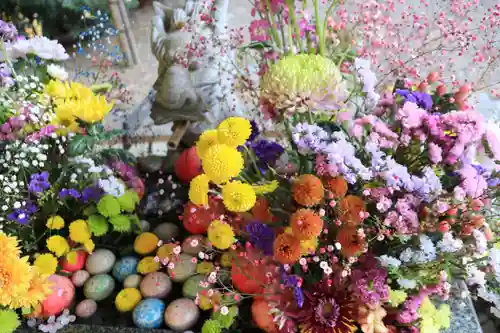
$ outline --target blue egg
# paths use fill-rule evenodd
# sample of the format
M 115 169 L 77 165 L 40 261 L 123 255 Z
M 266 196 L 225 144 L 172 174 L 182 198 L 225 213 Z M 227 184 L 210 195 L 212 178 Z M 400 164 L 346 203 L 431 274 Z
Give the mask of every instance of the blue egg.
M 117 261 L 113 268 L 112 273 L 113 277 L 120 282 L 122 282 L 129 276 L 137 273 L 137 267 L 139 260 L 138 258 L 132 256 L 128 256 L 122 258 Z
M 133 311 L 133 320 L 136 326 L 140 328 L 159 328 L 162 326 L 164 318 L 165 306 L 164 302 L 158 299 L 150 298 L 152 299 L 146 299 L 142 301 L 137 305 Z

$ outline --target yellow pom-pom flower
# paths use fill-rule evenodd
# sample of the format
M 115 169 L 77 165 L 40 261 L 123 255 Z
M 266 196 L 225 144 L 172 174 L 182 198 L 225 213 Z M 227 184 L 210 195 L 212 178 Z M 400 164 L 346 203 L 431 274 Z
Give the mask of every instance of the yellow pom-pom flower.
M 208 205 L 208 201 L 209 181 L 210 181 L 207 175 L 201 174 L 192 179 L 190 183 L 189 193 L 189 197 L 190 201 L 197 205 L 201 205 L 205 206 Z
M 71 96 L 71 93 L 70 88 L 68 84 L 58 80 L 51 80 L 45 87 L 45 91 L 50 97 L 55 98 L 67 98 Z
M 136 237 L 134 244 L 134 249 L 137 253 L 141 255 L 145 255 L 153 252 L 158 246 L 159 239 L 154 233 L 148 232 L 144 232 Z
M 203 169 L 211 181 L 217 184 L 221 184 L 227 182 L 232 178 L 238 176 L 244 165 L 244 161 L 241 153 L 236 149 L 223 144 L 216 144 L 208 149 L 204 155 L 202 161 Z
M 246 119 L 239 117 L 230 117 L 221 122 L 217 129 L 219 143 L 225 144 L 232 147 L 237 147 L 241 145 L 244 145 L 250 136 L 252 131 L 251 123 Z
M 263 77 L 261 83 L 261 96 L 279 109 L 295 110 L 298 106 L 298 111 L 306 111 L 310 108 L 318 108 L 324 110 L 336 110 L 340 109 L 347 95 L 345 85 L 342 80 L 342 75 L 337 65 L 331 60 L 320 55 L 310 54 L 299 54 L 284 57 L 272 65 Z
M 252 186 L 246 183 L 239 181 L 232 181 L 222 187 L 222 194 L 223 202 L 225 206 L 229 211 L 234 212 L 245 212 L 251 209 L 255 205 L 256 201 L 256 195 L 254 190 Z
M 113 107 L 113 104 L 107 102 L 105 96 L 99 96 L 93 95 L 93 96 L 83 99 L 77 101 L 75 109 L 72 111 L 75 117 L 85 122 L 90 124 L 102 121 L 106 115 L 110 112 Z
M 81 243 L 85 243 L 91 236 L 91 234 L 88 227 L 87 221 L 79 219 L 81 220 L 76 220 L 71 223 L 69 227 L 70 237 L 74 242 Z
M 211 222 L 208 228 L 208 239 L 211 244 L 217 248 L 223 250 L 228 249 L 235 241 L 234 237 L 234 233 L 230 225 L 219 220 L 215 220 Z
M 92 254 L 95 248 L 95 244 L 92 239 L 88 238 L 83 244 L 84 247 L 87 252 L 87 253 Z
M 59 230 L 63 228 L 65 224 L 65 222 L 63 218 L 57 215 L 58 216 L 53 216 L 49 218 L 48 219 L 46 224 L 47 228 L 51 229 L 52 230 Z
M 150 256 L 144 258 L 138 263 L 137 270 L 140 274 L 146 275 L 146 274 L 158 271 L 161 267 L 161 265 L 159 261 L 155 260 L 155 257 Z
M 142 296 L 139 290 L 135 288 L 125 288 L 119 292 L 115 299 L 115 305 L 119 312 L 125 312 L 132 311 L 141 300 Z
M 46 275 L 51 275 L 55 273 L 57 268 L 58 261 L 56 257 L 49 253 L 45 253 L 47 254 L 42 254 L 38 256 L 34 262 L 34 266 L 38 267 L 40 273 Z
M 61 236 L 57 235 L 55 235 L 48 238 L 46 244 L 48 249 L 58 257 L 60 257 L 69 252 L 70 248 L 70 247 L 66 239 Z
M 199 158 L 202 159 L 205 153 L 206 153 L 209 148 L 219 143 L 218 138 L 218 134 L 217 130 L 211 129 L 212 130 L 207 130 L 205 131 L 201 134 L 199 139 L 196 144 L 196 151 Z
M 16 237 L 6 235 L 6 234 L 0 231 L 0 249 L 2 249 L 2 254 L 0 254 L 4 257 L 16 257 L 20 255 L 19 244 L 19 242 Z

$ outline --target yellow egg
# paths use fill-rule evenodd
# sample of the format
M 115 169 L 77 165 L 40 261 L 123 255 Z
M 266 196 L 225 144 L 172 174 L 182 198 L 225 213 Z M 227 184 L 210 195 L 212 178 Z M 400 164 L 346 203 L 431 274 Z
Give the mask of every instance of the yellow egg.
M 153 252 L 153 251 L 157 249 L 158 245 L 159 239 L 155 234 L 149 232 L 145 232 L 141 234 L 135 239 L 134 245 L 134 249 L 138 254 L 142 255 L 146 255 Z
M 135 288 L 127 288 L 120 291 L 116 297 L 115 301 L 115 305 L 119 312 L 127 312 L 133 310 L 136 306 L 141 300 L 142 298 L 141 294 L 139 290 Z

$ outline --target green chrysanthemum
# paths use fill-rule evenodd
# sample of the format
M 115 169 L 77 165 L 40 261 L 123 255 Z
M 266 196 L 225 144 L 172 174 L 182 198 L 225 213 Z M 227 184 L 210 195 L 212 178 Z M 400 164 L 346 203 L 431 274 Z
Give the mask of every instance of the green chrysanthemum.
M 218 321 L 221 327 L 222 328 L 227 329 L 231 327 L 235 320 L 238 314 L 238 308 L 235 306 L 231 306 L 228 313 L 224 315 L 219 311 L 213 313 L 212 318 L 217 321 Z
M 97 209 L 100 214 L 106 217 L 110 217 L 112 216 L 119 215 L 121 211 L 121 207 L 119 201 L 114 197 L 110 195 L 104 195 L 100 200 L 97 206 Z
M 113 226 L 113 229 L 118 232 L 126 232 L 130 231 L 131 227 L 131 222 L 128 216 L 122 215 L 115 215 L 110 218 L 110 222 Z
M 106 219 L 106 218 L 101 215 L 97 214 L 96 214 L 89 216 L 87 220 L 88 226 L 93 235 L 97 236 L 101 236 L 105 235 L 108 231 L 109 229 L 109 225 Z
M 11 333 L 13 332 L 19 327 L 20 323 L 18 316 L 14 311 L 10 310 L 0 310 L 0 333 Z
M 83 213 L 85 216 L 89 216 L 97 213 L 97 209 L 94 205 L 90 205 L 92 206 L 89 206 L 85 208 L 84 207 Z
M 292 111 L 306 111 L 310 108 L 329 110 L 336 110 L 340 109 L 346 96 L 346 91 L 339 68 L 333 61 L 320 55 L 308 54 L 298 54 L 284 57 L 271 66 L 266 74 L 262 77 L 261 88 L 262 96 L 269 102 L 281 110 Z
M 203 325 L 201 331 L 201 333 L 221 333 L 222 329 L 219 322 L 215 320 L 209 319 L 210 320 L 206 320 Z
M 128 190 L 121 196 L 118 199 L 119 202 L 122 210 L 130 213 L 134 211 L 136 207 L 140 200 L 138 195 L 135 191 L 129 190 Z

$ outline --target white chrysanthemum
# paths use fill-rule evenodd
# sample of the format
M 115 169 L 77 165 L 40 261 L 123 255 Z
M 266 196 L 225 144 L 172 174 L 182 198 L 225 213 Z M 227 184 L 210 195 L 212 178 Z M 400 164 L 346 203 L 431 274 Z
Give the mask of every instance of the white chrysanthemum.
M 383 255 L 378 258 L 380 262 L 383 267 L 393 267 L 397 268 L 401 265 L 401 261 L 394 257 L 392 257 L 387 255 Z
M 443 234 L 443 238 L 437 244 L 437 248 L 442 252 L 449 253 L 453 253 L 459 251 L 463 246 L 463 241 L 460 239 L 455 239 L 452 234 L 451 232 L 447 232 Z
M 126 189 L 124 184 L 120 180 L 113 176 L 109 176 L 107 179 L 103 179 L 99 180 L 99 187 L 106 193 L 115 197 L 119 197 L 123 195 L 124 194 Z
M 47 73 L 52 77 L 59 80 L 63 81 L 67 80 L 69 75 L 67 71 L 61 66 L 53 64 L 49 64 L 47 67 Z
M 57 40 L 51 40 L 45 37 L 41 36 L 37 36 L 32 38 L 23 40 L 19 40 L 14 44 L 12 44 L 12 50 L 14 57 L 18 58 L 23 57 L 26 55 L 35 55 L 43 59 L 48 60 L 61 61 L 69 59 L 69 56 L 63 46 L 59 44 Z
M 473 264 L 469 264 L 466 268 L 467 274 L 467 282 L 469 285 L 473 285 L 484 286 L 486 283 L 486 273 L 480 270 L 479 270 L 477 266 Z

